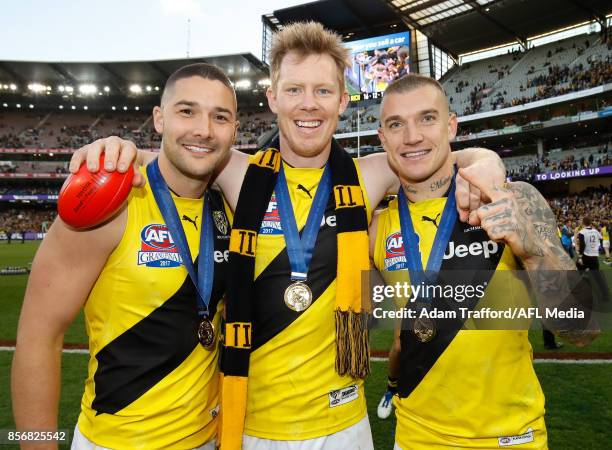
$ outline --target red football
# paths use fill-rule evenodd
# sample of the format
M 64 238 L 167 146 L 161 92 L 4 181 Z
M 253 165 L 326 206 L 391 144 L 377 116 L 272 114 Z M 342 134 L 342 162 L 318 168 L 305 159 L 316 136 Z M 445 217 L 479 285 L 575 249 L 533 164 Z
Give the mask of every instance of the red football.
M 95 173 L 89 172 L 85 163 L 81 166 L 78 172 L 69 176 L 64 183 L 60 191 L 58 199 L 58 212 L 62 220 L 71 226 L 77 228 L 88 228 L 93 227 L 103 222 L 114 214 L 121 206 L 126 199 L 131 189 L 134 173 L 132 165 L 126 173 L 104 171 L 104 153 L 100 157 L 100 170 Z

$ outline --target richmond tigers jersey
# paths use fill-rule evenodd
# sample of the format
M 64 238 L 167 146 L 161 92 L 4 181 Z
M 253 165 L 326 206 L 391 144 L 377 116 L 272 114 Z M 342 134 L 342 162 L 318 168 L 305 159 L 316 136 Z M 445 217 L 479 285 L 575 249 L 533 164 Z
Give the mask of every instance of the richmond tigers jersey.
M 245 434 L 268 439 L 287 440 L 303 440 L 328 435 L 357 423 L 367 414 L 362 381 L 338 375 L 335 370 L 335 324 L 334 317 L 336 286 L 337 246 L 336 241 L 334 200 L 331 194 L 322 220 L 308 274 L 307 282 L 313 293 L 313 303 L 306 311 L 298 313 L 291 310 L 284 304 L 283 295 L 290 282 L 290 266 L 275 197 L 273 193 L 258 234 L 255 267 L 255 292 L 256 304 L 253 320 L 253 348 L 250 359 Z M 300 231 L 304 226 L 324 169 L 294 168 L 285 164 L 284 168 L 297 225 Z M 370 211 L 367 195 L 363 192 L 369 217 Z M 363 191 L 363 182 L 359 172 L 360 182 Z
M 127 221 L 123 237 L 109 258 L 92 290 L 84 308 L 90 355 L 87 378 L 78 425 L 83 435 L 99 446 L 118 449 L 192 449 L 210 441 L 216 434 L 216 417 L 218 410 L 218 349 L 206 350 L 197 341 L 198 318 L 196 292 L 147 182 L 144 188 L 132 189 L 128 201 Z M 213 211 L 215 276 L 210 306 L 216 333 L 219 328 L 227 258 L 230 229 L 221 195 L 211 192 L 211 202 Z M 172 196 L 184 229 L 196 270 L 202 217 L 202 200 Z
M 532 351 L 526 331 L 482 330 L 460 330 L 438 357 L 433 359 L 431 368 L 418 377 L 418 366 L 435 352 L 437 338 L 418 347 L 420 354 L 415 352 L 417 345 L 413 331 L 407 327 L 401 332 L 400 378 L 398 387 L 399 397 L 395 397 L 397 422 L 396 441 L 402 449 L 467 448 L 496 448 L 511 444 L 513 448 L 543 449 L 547 447 L 547 438 L 544 420 L 544 397 L 532 365 Z M 517 269 L 516 261 L 509 248 L 491 241 L 484 230 L 457 221 L 446 249 L 441 270 L 458 269 L 464 271 L 479 269 L 486 269 L 485 273 L 498 274 L 504 270 Z M 375 265 L 381 272 L 387 284 L 409 281 L 399 219 L 397 198 L 379 215 L 375 249 Z M 410 204 L 410 213 L 419 242 L 419 248 L 407 251 L 420 251 L 423 267 L 426 265 L 446 199 L 438 198 Z M 490 301 L 521 305 L 529 295 L 521 283 L 507 276 L 490 276 L 482 302 Z

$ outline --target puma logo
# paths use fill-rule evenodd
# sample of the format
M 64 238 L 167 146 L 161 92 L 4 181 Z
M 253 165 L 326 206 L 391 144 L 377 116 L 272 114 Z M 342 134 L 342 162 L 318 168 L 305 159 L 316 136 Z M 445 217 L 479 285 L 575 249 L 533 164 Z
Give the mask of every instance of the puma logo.
M 433 219 L 429 217 L 423 215 L 421 220 L 425 222 L 431 222 L 435 225 L 436 229 L 438 228 L 438 224 L 437 222 L 440 216 L 440 213 L 438 213 L 436 217 Z
M 192 223 L 196 230 L 196 231 L 198 230 L 196 222 L 199 216 L 196 216 L 194 221 L 186 215 L 183 215 L 182 220 L 187 221 L 191 223 Z
M 312 196 L 309 191 L 309 190 L 304 187 L 303 185 L 299 184 L 298 183 L 297 188 L 298 190 L 302 190 L 302 191 L 306 192 L 306 193 L 312 200 Z

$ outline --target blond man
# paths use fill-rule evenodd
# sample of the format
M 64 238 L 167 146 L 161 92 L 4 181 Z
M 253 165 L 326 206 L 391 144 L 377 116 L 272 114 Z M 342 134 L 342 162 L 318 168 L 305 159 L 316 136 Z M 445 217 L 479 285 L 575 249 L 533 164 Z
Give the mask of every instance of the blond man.
M 372 211 L 386 193 L 397 189 L 397 181 L 383 154 L 352 160 L 333 139 L 340 114 L 347 108 L 348 96 L 344 88 L 344 73 L 349 57 L 338 35 L 313 22 L 290 25 L 277 34 L 271 53 L 271 86 L 267 93 L 270 108 L 278 117 L 279 137 L 269 150 L 250 157 L 234 150 L 216 180 L 236 215 L 230 248 L 230 283 L 225 341 L 221 447 L 225 450 L 240 448 L 260 449 L 372 449 L 373 445 L 366 410 L 363 379 L 368 374 L 366 317 L 367 305 L 360 305 L 359 274 L 368 267 L 367 227 Z M 125 169 L 137 155 L 133 143 L 114 138 L 97 141 L 74 154 L 70 169 L 75 170 L 86 157 L 90 169 L 96 170 L 99 152 L 106 151 L 107 169 Z M 502 181 L 505 172 L 497 156 L 482 149 L 457 154 L 457 163 L 470 171 L 490 173 L 491 184 Z M 480 202 L 479 192 L 463 181 L 458 191 L 458 203 L 463 220 Z M 295 229 L 316 235 L 299 244 L 289 234 L 295 221 Z M 326 179 L 327 191 L 316 200 L 322 179 Z M 286 212 L 277 215 L 280 196 Z M 318 225 L 303 231 L 308 221 Z M 297 252 L 306 258 L 289 256 Z M 152 157 L 144 154 L 144 162 Z

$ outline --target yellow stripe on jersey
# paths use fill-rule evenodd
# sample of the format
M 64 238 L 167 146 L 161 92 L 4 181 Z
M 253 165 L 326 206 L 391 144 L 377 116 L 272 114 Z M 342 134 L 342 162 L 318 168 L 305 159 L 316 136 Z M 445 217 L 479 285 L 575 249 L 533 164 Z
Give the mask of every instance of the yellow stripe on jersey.
M 544 396 L 532 365 L 532 351 L 526 331 L 460 330 L 456 336 L 420 383 L 407 398 L 394 398 L 397 420 L 396 441 L 403 450 L 424 450 L 448 448 L 469 448 L 488 449 L 499 448 L 504 438 L 515 437 L 512 448 L 531 449 L 547 449 L 547 437 L 544 419 Z M 393 255 L 387 253 L 387 246 L 399 247 L 400 223 L 396 199 L 379 215 L 374 260 L 387 284 L 408 281 L 407 270 L 390 270 L 397 261 Z M 434 218 L 443 211 L 446 199 L 433 199 L 409 205 L 415 231 L 419 236 L 419 248 L 425 268 L 437 229 L 431 221 L 423 221 L 422 217 Z M 524 286 L 512 281 L 511 277 L 494 275 L 488 285 L 483 302 L 522 304 L 528 295 Z M 506 246 L 496 271 L 517 269 L 516 260 Z M 486 258 L 486 252 L 480 251 L 481 257 Z M 473 328 L 469 322 L 465 326 Z

